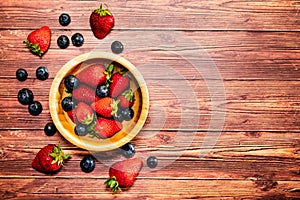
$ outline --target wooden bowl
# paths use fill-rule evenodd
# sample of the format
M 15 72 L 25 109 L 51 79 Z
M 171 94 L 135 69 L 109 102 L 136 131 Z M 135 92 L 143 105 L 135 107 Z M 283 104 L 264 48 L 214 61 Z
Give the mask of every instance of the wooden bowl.
M 94 151 L 106 151 L 118 148 L 130 141 L 137 135 L 142 128 L 146 120 L 149 107 L 149 96 L 147 87 L 144 79 L 134 65 L 124 58 L 111 53 L 101 52 L 91 52 L 89 53 L 83 54 L 67 62 L 59 71 L 54 79 L 50 90 L 49 99 L 49 107 L 52 120 L 63 137 L 73 144 L 84 149 Z M 133 89 L 135 97 L 135 102 L 132 108 L 134 111 L 134 118 L 130 121 L 123 121 L 123 129 L 110 138 L 104 139 L 93 137 L 93 138 L 88 134 L 87 136 L 81 137 L 75 134 L 74 129 L 75 125 L 64 110 L 62 109 L 61 102 L 64 97 L 68 95 L 65 90 L 65 87 L 63 81 L 65 77 L 71 74 L 75 74 L 92 64 L 98 63 L 107 64 L 113 63 L 118 66 L 126 68 L 131 78 L 129 87 Z

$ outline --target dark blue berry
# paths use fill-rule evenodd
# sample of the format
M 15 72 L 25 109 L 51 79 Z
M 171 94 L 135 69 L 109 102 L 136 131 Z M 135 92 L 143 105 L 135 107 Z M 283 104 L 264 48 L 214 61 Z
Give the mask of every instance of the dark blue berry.
M 84 41 L 83 35 L 79 33 L 75 33 L 71 38 L 73 45 L 78 47 L 83 45 Z
M 59 17 L 59 21 L 60 25 L 65 26 L 69 25 L 71 21 L 71 19 L 69 15 L 65 13 L 62 13 Z
M 135 153 L 135 148 L 133 144 L 129 142 L 129 143 L 126 144 L 121 147 L 122 151 L 122 153 L 125 157 L 130 158 L 128 157 L 133 157 L 133 156 Z
M 53 136 L 56 132 L 57 131 L 56 126 L 52 123 L 50 122 L 46 124 L 44 128 L 44 131 L 47 136 Z
M 107 97 L 109 94 L 109 88 L 105 85 L 99 85 L 98 87 L 97 85 L 96 91 L 96 95 L 101 98 L 103 97 Z
M 28 110 L 31 115 L 35 116 L 39 115 L 42 111 L 43 109 L 41 103 L 38 101 L 33 101 L 32 103 L 28 105 Z
M 62 101 L 61 103 L 63 110 L 67 112 L 73 110 L 71 109 L 75 108 L 75 103 L 72 97 L 65 97 Z
M 87 135 L 88 131 L 88 126 L 85 124 L 80 124 L 80 123 L 76 125 L 74 129 L 75 134 L 79 136 L 83 136 Z
M 119 41 L 114 41 L 111 45 L 111 49 L 113 53 L 120 54 L 123 50 L 124 49 L 123 44 Z
M 150 156 L 149 158 L 148 156 L 147 163 L 148 167 L 150 168 L 154 168 L 158 165 L 158 161 L 156 157 L 154 156 Z
M 93 171 L 95 167 L 95 162 L 94 158 L 90 155 L 89 155 L 87 156 L 86 156 L 81 160 L 80 165 L 82 171 L 88 173 Z
M 36 71 L 36 77 L 40 80 L 46 80 L 48 78 L 49 74 L 48 69 L 46 67 L 42 66 L 41 66 L 37 68 Z
M 123 116 L 121 112 L 120 108 L 119 106 L 117 113 L 115 113 L 113 117 L 116 121 L 123 122 L 124 121 Z
M 21 68 L 17 70 L 16 73 L 16 78 L 20 81 L 25 81 L 27 79 L 28 75 L 26 70 Z
M 23 105 L 28 105 L 33 102 L 34 96 L 31 90 L 26 88 L 22 88 L 24 89 L 19 90 L 18 95 L 18 101 Z
M 129 121 L 133 118 L 134 114 L 134 110 L 131 108 L 124 108 L 126 109 L 122 110 L 122 114 L 123 118 L 125 121 Z
M 62 35 L 58 37 L 57 41 L 57 45 L 62 49 L 64 49 L 68 47 L 70 42 L 69 43 L 69 39 L 66 35 Z
M 76 76 L 72 75 L 67 75 L 69 76 L 65 77 L 64 82 L 64 84 L 67 90 L 68 93 L 69 91 L 69 93 L 73 91 L 73 89 L 75 89 L 79 87 L 80 83 L 79 79 Z

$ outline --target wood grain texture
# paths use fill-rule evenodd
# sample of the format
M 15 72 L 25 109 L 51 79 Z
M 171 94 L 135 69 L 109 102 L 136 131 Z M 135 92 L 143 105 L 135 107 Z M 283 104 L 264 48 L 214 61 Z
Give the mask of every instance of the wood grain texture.
M 102 1 L 108 4 L 116 19 L 115 27 L 104 40 L 97 40 L 90 30 L 88 19 L 91 11 L 100 5 L 97 1 L 11 1 L 0 2 L 0 165 L 0 199 L 139 199 L 296 199 L 300 197 L 300 170 L 299 71 L 299 1 L 221 0 L 197 1 L 189 0 L 137 1 L 125 0 Z M 67 61 L 79 55 L 95 50 L 110 52 L 110 45 L 115 39 L 120 41 L 126 46 L 122 55 L 136 66 L 147 82 L 150 98 L 150 112 L 143 130 L 132 141 L 136 148 L 135 156 L 143 159 L 144 166 L 133 187 L 117 195 L 112 195 L 103 184 L 108 175 L 108 168 L 116 160 L 124 159 L 120 154 L 120 149 L 99 154 L 83 150 L 69 143 L 58 133 L 51 137 L 46 136 L 43 130 L 45 124 L 51 121 L 48 104 L 49 92 L 53 80 L 56 74 Z M 72 157 L 56 175 L 46 175 L 35 171 L 31 166 L 31 162 L 37 152 L 45 145 L 59 142 L 66 153 L 71 153 Z M 43 57 L 39 58 L 29 53 L 22 43 L 31 31 L 46 24 L 52 29 L 51 47 Z M 41 101 L 44 109 L 39 117 L 30 116 L 27 111 L 27 107 L 19 104 L 17 100 L 17 92 L 22 88 L 30 88 L 35 95 L 35 99 Z M 76 32 L 82 33 L 86 41 L 80 49 L 71 45 L 65 50 L 60 50 L 56 43 L 57 36 L 64 34 L 70 38 Z M 97 159 L 95 170 L 91 173 L 84 173 L 80 170 L 79 163 L 83 157 L 92 153 Z M 35 78 L 35 69 L 40 65 L 48 66 L 50 78 L 42 82 Z M 58 17 L 63 12 L 68 12 L 73 20 L 68 27 L 59 26 Z M 15 77 L 16 70 L 22 67 L 28 71 L 29 77 L 25 82 L 18 82 Z M 146 160 L 151 154 L 159 159 L 159 166 L 153 170 L 147 167 Z M 213 148 L 204 142 L 212 138 Z

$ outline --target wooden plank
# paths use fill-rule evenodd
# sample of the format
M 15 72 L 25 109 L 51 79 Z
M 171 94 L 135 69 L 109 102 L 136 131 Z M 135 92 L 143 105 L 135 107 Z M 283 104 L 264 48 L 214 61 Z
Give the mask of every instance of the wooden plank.
M 248 0 L 243 1 L 239 0 L 192 1 L 194 0 L 180 1 L 174 1 L 170 0 L 166 1 L 144 1 L 119 1 L 107 2 L 116 19 L 115 29 L 139 29 L 154 30 L 158 29 L 173 30 L 293 30 L 297 31 L 298 23 L 297 17 L 299 10 L 299 3 L 297 0 L 283 1 L 274 0 L 266 2 L 257 0 L 254 1 Z M 66 27 L 61 27 L 58 22 L 58 18 L 61 13 L 65 12 L 69 13 L 72 18 L 72 22 L 66 29 L 89 29 L 89 16 L 92 11 L 99 6 L 99 2 L 89 1 L 68 1 L 68 3 L 60 3 L 48 1 L 2 1 L 1 6 L 2 20 L 0 22 L 0 27 L 10 29 L 17 29 L 32 28 L 45 25 L 46 24 L 57 29 L 63 29 Z M 128 13 L 134 12 L 134 19 Z
M 136 148 L 136 152 L 135 157 L 139 157 L 143 159 L 144 163 L 144 168 L 141 176 L 146 177 L 159 177 L 172 178 L 176 177 L 185 178 L 192 178 L 196 177 L 206 179 L 243 179 L 260 174 L 269 175 L 274 174 L 278 180 L 299 180 L 299 133 L 290 133 L 250 132 L 223 132 L 217 140 L 213 148 L 203 157 L 200 153 L 204 149 L 203 145 L 204 137 L 210 133 L 202 132 L 195 133 L 189 132 L 159 132 L 155 133 L 147 131 L 142 131 L 132 142 Z M 75 147 L 66 141 L 58 134 L 52 137 L 48 137 L 41 131 L 24 130 L 8 131 L 1 130 L 0 133 L 1 152 L 0 150 L 0 176 L 5 177 L 36 176 L 45 176 L 32 169 L 31 162 L 38 150 L 49 143 L 60 143 L 66 153 L 72 153 L 72 158 L 65 164 L 64 169 L 54 176 L 61 177 L 69 177 L 69 176 L 81 178 L 88 177 L 105 177 L 108 166 L 117 160 L 123 159 L 119 150 L 100 153 L 89 152 Z M 96 169 L 93 173 L 87 174 L 80 171 L 79 163 L 83 156 L 90 154 L 94 155 L 98 161 Z M 146 159 L 151 155 L 156 156 L 159 160 L 159 164 L 154 174 L 146 165 Z M 190 139 L 182 140 L 183 137 Z M 189 173 L 185 172 L 188 168 Z
M 298 131 L 299 125 L 298 115 L 299 105 L 298 101 L 299 97 L 297 90 L 300 86 L 298 81 L 275 81 L 271 80 L 255 81 L 223 81 L 224 88 L 212 87 L 216 91 L 220 90 L 220 93 L 213 92 L 209 92 L 205 81 L 201 80 L 164 80 L 163 83 L 156 81 L 148 82 L 150 98 L 150 110 L 148 120 L 145 127 L 148 130 L 183 130 L 187 129 L 196 130 L 232 130 L 237 131 L 241 130 L 248 131 Z M 0 109 L 0 129 L 41 129 L 40 124 L 44 124 L 48 121 L 51 121 L 48 105 L 48 95 L 51 84 L 51 79 L 44 81 L 33 79 L 21 83 L 14 79 L 0 79 L 0 97 L 4 109 Z M 37 117 L 28 115 L 27 107 L 20 104 L 17 100 L 17 96 L 18 90 L 26 86 L 31 89 L 36 96 L 35 99 L 41 101 L 44 109 L 41 115 Z M 224 126 L 214 127 L 210 124 L 218 121 L 221 123 L 224 119 Z M 195 117 L 200 120 L 195 120 L 195 124 L 185 121 Z M 187 87 L 178 87 L 178 85 L 188 85 L 190 92 L 187 91 Z M 210 85 L 214 86 L 213 80 Z M 222 92 L 226 92 L 224 97 Z
M 113 195 L 107 190 L 103 184 L 103 179 L 97 178 L 75 179 L 71 178 L 47 179 L 31 178 L 20 181 L 19 179 L 8 179 L 10 184 L 6 184 L 0 181 L 1 189 L 1 194 L 3 198 L 10 198 L 35 199 L 43 197 L 53 196 L 53 198 L 73 198 L 78 199 L 82 198 L 87 199 L 95 198 L 106 199 L 114 197 L 127 199 L 126 198 L 170 198 L 174 199 L 191 198 L 199 199 L 200 198 L 221 198 L 236 197 L 249 199 L 258 198 L 277 197 L 277 199 L 283 199 L 295 197 L 300 194 L 297 192 L 290 192 L 299 187 L 299 182 L 290 182 L 280 181 L 276 182 L 272 180 L 257 182 L 250 180 L 229 180 L 173 180 L 159 179 L 161 187 L 158 187 L 156 180 L 138 178 L 133 187 L 120 194 Z M 263 191 L 263 188 L 267 188 L 267 191 Z M 176 185 L 180 185 L 180 187 L 173 187 Z M 229 183 L 232 187 L 228 188 Z
M 115 40 L 119 40 L 123 42 L 125 47 L 123 56 L 133 63 L 140 71 L 146 79 L 172 79 L 183 77 L 187 79 L 260 79 L 299 80 L 299 47 L 298 43 L 299 33 L 273 32 L 262 33 L 258 32 L 209 32 L 211 31 L 186 33 L 178 31 L 165 32 L 161 31 L 154 32 L 130 31 L 120 31 L 111 34 L 107 40 L 98 40 L 92 35 L 91 31 L 84 30 L 80 31 L 84 36 L 86 42 L 82 47 L 78 48 L 71 45 L 65 50 L 60 50 L 56 44 L 56 40 L 59 35 L 65 34 L 71 37 L 73 31 L 66 31 L 54 30 L 50 49 L 45 56 L 41 59 L 29 53 L 22 42 L 27 36 L 30 30 L 0 30 L 2 48 L 0 52 L 0 60 L 5 64 L 0 72 L 0 77 L 14 77 L 16 69 L 20 67 L 26 68 L 29 72 L 29 77 L 34 77 L 36 68 L 41 65 L 47 66 L 50 71 L 50 77 L 54 77 L 60 68 L 69 60 L 83 53 L 86 53 L 94 50 L 110 52 L 110 44 Z M 16 53 L 18 55 L 17 66 L 15 57 Z

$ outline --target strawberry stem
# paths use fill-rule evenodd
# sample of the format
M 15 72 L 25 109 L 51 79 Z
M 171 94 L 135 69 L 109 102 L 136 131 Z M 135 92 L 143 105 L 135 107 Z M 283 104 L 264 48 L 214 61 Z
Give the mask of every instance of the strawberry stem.
M 113 100 L 113 102 L 110 106 L 112 107 L 112 113 L 110 114 L 115 115 L 118 111 L 118 105 L 120 101 L 121 100 Z
M 129 90 L 126 90 L 121 94 L 130 102 L 134 101 L 133 100 L 134 95 L 132 89 L 127 89 Z
M 104 73 L 105 75 L 106 73 L 106 83 L 105 83 L 108 88 L 109 86 L 112 82 L 111 77 L 114 70 L 114 65 L 112 64 L 110 64 L 106 69 Z
M 108 8 L 107 4 L 105 4 L 106 8 L 107 9 L 103 9 L 102 5 L 101 3 L 99 8 L 94 10 L 94 13 L 96 13 L 100 15 L 100 17 L 103 17 L 109 15 L 107 16 L 112 16 L 112 14 Z
M 27 40 L 22 42 L 25 43 L 32 53 L 33 53 L 39 56 L 40 58 L 44 53 L 40 48 L 40 46 L 36 43 L 34 44 L 30 42 Z
M 120 192 L 122 191 L 120 187 L 119 188 L 119 184 L 118 181 L 117 181 L 115 176 L 112 176 L 112 177 L 107 180 L 106 180 L 104 184 L 108 186 L 112 191 L 113 193 L 117 193 L 118 191 Z
M 64 154 L 61 148 L 60 149 L 60 144 L 56 145 L 58 146 L 54 146 L 52 154 L 51 152 L 50 155 L 53 159 L 52 163 L 51 164 L 57 163 L 59 165 L 63 165 L 64 160 L 69 159 L 71 155 L 69 154 Z

